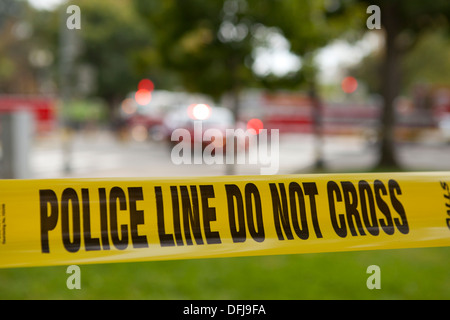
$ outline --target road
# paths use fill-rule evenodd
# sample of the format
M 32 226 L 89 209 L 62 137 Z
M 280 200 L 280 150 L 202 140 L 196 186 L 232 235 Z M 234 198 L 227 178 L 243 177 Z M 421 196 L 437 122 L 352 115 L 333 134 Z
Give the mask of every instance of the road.
M 227 170 L 226 165 L 188 164 L 175 165 L 171 159 L 171 150 L 168 145 L 160 142 L 151 142 L 121 141 L 107 132 L 98 133 L 80 133 L 73 136 L 68 144 L 59 136 L 36 139 L 32 149 L 30 157 L 31 177 L 36 179 L 53 178 L 146 177 L 201 176 L 216 176 L 226 174 Z M 322 147 L 325 164 L 330 170 L 343 171 L 368 170 L 376 163 L 377 155 L 375 148 L 357 137 L 337 137 L 325 138 Z M 279 150 L 279 169 L 277 174 L 306 173 L 310 170 L 314 162 L 314 137 L 310 135 L 293 134 L 280 137 Z M 404 167 L 413 170 L 450 170 L 450 144 L 403 144 L 397 148 L 399 158 Z M 247 163 L 233 166 L 234 174 L 240 175 L 261 174 L 261 168 L 269 166 L 260 164 L 253 165 Z M 69 163 L 70 172 L 64 171 L 65 163 Z

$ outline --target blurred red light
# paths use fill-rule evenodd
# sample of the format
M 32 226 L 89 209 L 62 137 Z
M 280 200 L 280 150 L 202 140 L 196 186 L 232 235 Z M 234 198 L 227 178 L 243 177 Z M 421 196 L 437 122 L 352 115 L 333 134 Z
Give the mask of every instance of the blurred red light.
M 264 128 L 263 122 L 259 119 L 254 118 L 254 119 L 249 120 L 247 123 L 247 128 L 248 130 L 253 129 L 257 135 L 258 133 L 259 135 L 260 131 Z
M 138 104 L 144 106 L 149 104 L 151 100 L 152 96 L 150 91 L 145 89 L 140 89 L 136 92 L 135 97 L 135 99 Z
M 343 79 L 341 84 L 342 90 L 346 93 L 351 93 L 355 92 L 358 86 L 358 84 L 357 80 L 353 77 L 350 76 Z
M 154 85 L 152 81 L 148 79 L 144 79 L 140 81 L 138 85 L 138 90 L 146 90 L 152 92 L 154 89 Z

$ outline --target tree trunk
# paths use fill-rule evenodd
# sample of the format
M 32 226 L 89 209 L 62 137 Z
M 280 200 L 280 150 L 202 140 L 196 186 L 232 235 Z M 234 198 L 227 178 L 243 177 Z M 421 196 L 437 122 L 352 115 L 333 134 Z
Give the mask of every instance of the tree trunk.
M 385 53 L 381 73 L 381 91 L 383 99 L 383 109 L 381 121 L 381 135 L 380 156 L 378 164 L 378 168 L 395 168 L 399 167 L 395 152 L 395 100 L 400 93 L 401 83 L 401 51 L 397 44 L 397 38 L 400 31 L 400 27 L 398 17 L 396 10 L 395 4 L 388 4 L 383 8 L 382 15 L 382 20 L 385 30 Z
M 232 164 L 228 163 L 227 164 L 225 160 L 225 174 L 228 175 L 235 175 L 236 173 L 236 167 L 235 167 L 237 160 L 237 153 L 239 149 L 236 144 L 237 143 L 237 139 L 233 136 L 234 137 L 230 137 L 226 136 L 227 141 L 227 145 L 231 143 L 234 147 L 233 154 L 234 160 Z M 231 92 L 232 105 L 231 105 L 234 123 L 236 124 L 239 119 L 240 103 L 240 92 L 236 85 Z M 230 141 L 231 138 L 234 141 Z
M 311 81 L 308 93 L 312 103 L 312 120 L 313 124 L 314 144 L 314 160 L 313 169 L 320 172 L 325 168 L 324 164 L 323 153 L 323 117 L 322 106 L 320 98 L 318 95 L 315 83 L 314 81 Z
M 232 102 L 231 105 L 231 109 L 233 117 L 233 123 L 236 125 L 239 120 L 240 108 L 240 79 L 237 72 L 238 64 L 238 59 L 234 54 L 230 59 L 228 65 L 230 73 L 233 79 L 233 86 L 230 92 Z M 239 149 L 236 145 L 237 141 L 235 137 L 230 137 L 226 136 L 227 144 L 232 143 L 234 147 L 233 154 L 234 160 L 232 164 L 226 162 L 227 156 L 225 159 L 225 175 L 235 175 L 236 171 L 237 153 Z M 234 141 L 229 141 L 230 138 Z M 228 150 L 228 147 L 225 148 Z

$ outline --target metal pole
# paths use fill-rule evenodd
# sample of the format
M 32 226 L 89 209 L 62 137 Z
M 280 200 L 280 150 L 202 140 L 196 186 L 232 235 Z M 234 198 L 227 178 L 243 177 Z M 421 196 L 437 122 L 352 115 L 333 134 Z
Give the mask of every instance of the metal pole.
M 30 179 L 30 171 L 29 160 L 34 123 L 33 114 L 27 110 L 22 110 L 4 114 L 1 118 L 1 123 L 2 133 L 1 137 L 2 143 L 2 177 L 6 179 Z
M 72 132 L 66 110 L 68 104 L 72 98 L 73 94 L 74 76 L 74 67 L 75 59 L 78 53 L 78 45 L 77 32 L 74 30 L 69 30 L 67 27 L 67 8 L 63 4 L 60 8 L 60 20 L 59 49 L 60 53 L 59 72 L 59 92 L 61 101 L 62 113 L 60 121 L 63 131 L 62 143 L 63 155 L 63 167 L 64 173 L 69 174 L 72 170 L 71 166 L 72 148 Z

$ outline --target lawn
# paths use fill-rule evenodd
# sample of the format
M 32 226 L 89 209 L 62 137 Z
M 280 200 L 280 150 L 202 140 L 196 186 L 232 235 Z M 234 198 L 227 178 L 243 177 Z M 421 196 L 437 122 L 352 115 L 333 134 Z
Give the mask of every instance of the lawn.
M 67 266 L 8 269 L 0 269 L 0 299 L 211 299 L 215 300 L 244 299 L 296 299 L 450 299 L 450 248 L 427 248 L 423 249 L 410 249 L 293 255 L 189 260 L 88 265 L 81 265 L 81 290 L 69 290 L 66 285 L 66 281 L 69 276 L 66 271 Z M 369 265 L 379 265 L 381 273 L 381 289 L 369 290 L 365 284 L 369 276 L 366 272 Z

